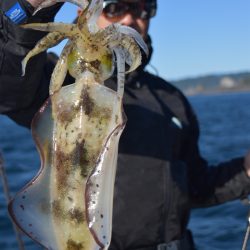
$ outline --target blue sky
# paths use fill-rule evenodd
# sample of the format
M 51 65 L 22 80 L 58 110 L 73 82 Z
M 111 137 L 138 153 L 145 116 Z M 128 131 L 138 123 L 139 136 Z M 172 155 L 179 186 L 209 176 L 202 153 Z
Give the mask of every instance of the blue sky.
M 149 33 L 151 34 L 153 41 L 154 52 L 151 64 L 156 67 L 160 75 L 169 80 L 173 80 L 210 74 L 211 73 L 231 73 L 245 71 L 250 71 L 250 0 L 209 0 L 205 1 L 197 0 L 158 0 L 158 9 L 157 16 L 152 19 Z M 71 4 L 65 4 L 61 11 L 57 15 L 56 21 L 70 22 L 74 19 L 76 11 L 76 7 Z M 59 53 L 61 45 L 54 50 Z

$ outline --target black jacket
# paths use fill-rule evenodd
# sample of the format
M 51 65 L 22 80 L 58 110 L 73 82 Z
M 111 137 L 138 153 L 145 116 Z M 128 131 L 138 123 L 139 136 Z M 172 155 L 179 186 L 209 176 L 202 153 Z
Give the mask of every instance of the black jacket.
M 189 218 L 190 210 L 195 207 L 207 207 L 245 196 L 250 192 L 250 181 L 243 168 L 243 158 L 235 159 L 215 167 L 208 167 L 206 162 L 200 155 L 198 147 L 199 130 L 195 114 L 187 100 L 180 91 L 170 84 L 162 79 L 146 72 L 141 68 L 136 72 L 129 76 L 125 86 L 124 107 L 128 120 L 120 141 L 115 191 L 112 241 L 110 249 L 114 250 L 133 249 L 156 249 L 157 244 L 169 242 L 180 239 L 184 236 Z M 48 56 L 44 53 L 34 57 L 28 65 L 25 77 L 21 77 L 21 61 L 24 56 L 45 33 L 39 32 L 24 30 L 13 24 L 2 13 L 15 1 L 9 0 L 0 3 L 0 107 L 0 113 L 7 115 L 21 125 L 29 127 L 32 117 L 48 96 L 48 84 L 56 59 L 53 55 Z M 49 21 L 54 15 L 58 9 L 57 5 L 44 12 L 40 12 L 38 16 L 29 18 L 29 21 Z M 115 81 L 111 78 L 106 84 L 111 88 L 115 88 Z

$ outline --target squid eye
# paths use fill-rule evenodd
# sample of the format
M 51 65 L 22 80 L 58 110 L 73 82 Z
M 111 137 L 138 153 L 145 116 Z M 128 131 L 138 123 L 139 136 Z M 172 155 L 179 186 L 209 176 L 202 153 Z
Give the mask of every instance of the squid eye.
M 78 70 L 80 69 L 81 61 L 82 61 L 81 58 L 82 58 L 80 53 L 79 52 L 79 51 L 73 49 L 69 55 L 68 56 L 68 60 L 67 64 L 69 73 L 72 77 L 76 78 L 79 73 L 82 70 Z
M 103 79 L 107 79 L 108 78 L 113 74 L 114 68 L 113 59 L 114 61 L 113 56 L 113 54 L 109 53 L 107 53 L 102 55 L 100 60 L 101 62 L 101 70 Z

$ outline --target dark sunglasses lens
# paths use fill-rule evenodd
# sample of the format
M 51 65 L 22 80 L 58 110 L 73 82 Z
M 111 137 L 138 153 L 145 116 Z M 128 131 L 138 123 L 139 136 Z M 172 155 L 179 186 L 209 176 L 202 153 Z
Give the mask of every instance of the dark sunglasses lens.
M 113 3 L 107 4 L 103 10 L 103 14 L 104 13 L 106 17 L 110 18 L 114 18 L 123 16 L 126 13 L 128 5 L 127 7 L 127 5 L 122 3 L 123 2 L 116 2 L 118 3 Z

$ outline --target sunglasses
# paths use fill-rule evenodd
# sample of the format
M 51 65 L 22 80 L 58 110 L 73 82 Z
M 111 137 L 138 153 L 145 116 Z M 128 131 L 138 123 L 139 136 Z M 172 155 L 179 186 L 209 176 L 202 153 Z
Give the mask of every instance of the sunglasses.
M 105 1 L 103 4 L 103 13 L 105 17 L 109 20 L 113 22 L 117 22 L 119 21 L 128 13 L 132 14 L 134 17 L 144 19 L 148 19 L 154 16 L 155 14 L 155 10 L 149 7 L 151 7 L 144 1 L 132 2 L 114 1 L 110 0 L 112 1 Z

